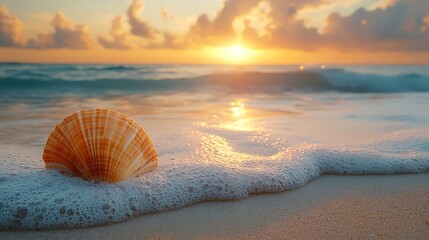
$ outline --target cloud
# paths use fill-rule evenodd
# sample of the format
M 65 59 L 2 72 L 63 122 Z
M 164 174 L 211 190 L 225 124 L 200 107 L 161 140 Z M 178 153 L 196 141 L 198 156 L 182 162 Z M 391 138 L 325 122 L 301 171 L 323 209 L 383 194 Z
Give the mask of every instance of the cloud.
M 344 51 L 356 50 L 369 51 L 429 51 L 429 1 L 415 0 L 380 0 L 371 2 L 367 1 L 354 0 L 349 3 L 348 11 L 338 10 L 334 7 L 338 5 L 333 0 L 225 0 L 221 8 L 212 16 L 201 14 L 190 24 L 186 24 L 183 30 L 178 30 L 179 23 L 183 17 L 172 15 L 167 7 L 161 8 L 161 12 L 165 25 L 169 24 L 175 27 L 172 32 L 167 26 L 163 31 L 155 29 L 141 17 L 144 6 L 142 0 L 133 0 L 126 13 L 127 22 L 125 27 L 123 17 L 117 17 L 112 20 L 110 34 L 96 38 L 99 44 L 105 48 L 126 49 L 131 49 L 131 41 L 142 48 L 158 48 L 173 49 L 200 48 L 206 46 L 219 46 L 223 47 L 241 43 L 250 48 L 268 49 L 276 48 L 311 51 L 326 48 Z M 92 47 L 94 43 L 85 25 L 76 25 L 66 18 L 62 12 L 58 12 L 51 23 L 53 27 L 53 33 L 40 34 L 26 43 L 19 33 L 20 23 L 17 18 L 9 15 L 6 8 L 0 5 L 0 46 L 39 48 L 59 48 L 84 49 Z M 326 21 L 325 25 L 317 27 L 313 24 L 307 24 L 312 14 L 302 14 L 309 8 L 311 13 L 319 7 L 323 8 L 323 14 L 316 17 Z M 359 9 L 355 6 L 366 6 Z
M 106 37 L 102 36 L 98 37 L 98 43 L 100 43 L 103 47 L 107 48 L 118 49 L 126 50 L 131 48 L 131 46 L 129 43 L 129 38 L 128 34 L 124 28 L 123 23 L 123 17 L 121 16 L 117 16 L 111 21 L 111 25 L 110 36 Z
M 161 41 L 146 45 L 146 47 L 155 48 L 172 48 L 176 49 L 187 48 L 198 48 L 204 46 L 222 46 L 235 44 L 238 42 L 242 42 L 250 47 L 259 48 L 270 48 L 315 49 L 320 41 L 321 43 L 321 37 L 314 28 L 305 28 L 303 20 L 296 20 L 296 16 L 297 8 L 312 4 L 316 4 L 321 0 L 295 0 L 291 1 L 273 0 L 249 0 L 245 1 L 235 0 L 227 0 L 213 18 L 205 14 L 198 16 L 195 22 L 191 24 L 187 32 L 181 34 L 157 31 L 161 37 Z M 138 16 L 142 8 L 140 1 L 134 1 L 128 12 L 130 16 L 131 9 L 138 9 Z M 165 20 L 171 17 L 167 8 L 160 9 Z M 147 29 L 148 25 L 145 21 L 143 25 Z
M 298 12 L 309 7 L 316 8 L 330 2 L 321 0 L 293 0 L 289 1 L 277 0 L 251 0 L 247 1 L 233 0 L 227 0 L 212 20 L 207 14 L 200 15 L 184 38 L 186 45 L 193 47 L 204 45 L 219 46 L 241 42 L 250 47 L 263 49 L 272 48 L 296 49 L 309 51 L 324 48 L 328 48 L 346 51 L 351 50 L 382 51 L 429 51 L 428 37 L 429 33 L 429 1 L 410 0 L 394 1 L 382 1 L 368 9 L 362 8 L 355 10 L 345 17 L 336 12 L 331 12 L 326 19 L 326 27 L 321 31 L 305 24 L 306 19 L 302 19 Z
M 58 48 L 81 49 L 86 49 L 91 48 L 94 44 L 92 39 L 86 26 L 84 25 L 74 25 L 70 20 L 66 18 L 64 14 L 60 10 L 54 17 L 51 24 L 54 29 L 52 33 L 40 34 L 35 38 L 30 39 L 27 43 L 27 47 L 32 48 Z
M 233 24 L 235 18 L 248 13 L 248 12 L 260 2 L 260 0 L 248 0 L 244 1 L 235 0 L 225 1 L 222 7 L 218 12 L 212 21 L 207 14 L 200 15 L 195 22 L 190 28 L 187 38 L 192 44 L 201 45 L 215 45 L 230 44 L 236 40 L 237 36 Z
M 253 30 L 248 27 L 245 37 L 261 48 L 282 48 L 295 49 L 312 50 L 316 48 L 321 41 L 321 37 L 315 28 L 307 28 L 305 25 L 303 20 L 298 20 L 296 15 L 298 10 L 308 4 L 315 4 L 319 1 L 288 1 L 273 0 L 268 1 L 272 10 L 270 13 L 273 27 L 270 29 L 271 33 L 266 36 L 261 36 L 255 35 Z
M 422 19 L 423 25 L 420 29 L 420 32 L 424 32 L 429 31 L 429 14 L 427 15 Z
M 315 28 L 305 28 L 303 20 L 297 20 L 295 16 L 298 8 L 311 4 L 317 4 L 320 0 L 288 1 L 276 0 L 250 0 L 246 1 L 234 0 L 229 0 L 224 2 L 223 6 L 212 20 L 206 14 L 200 15 L 195 23 L 191 26 L 186 38 L 190 42 L 196 45 L 219 45 L 234 44 L 234 42 L 242 42 L 255 48 L 287 48 L 314 49 L 320 41 L 320 37 Z
M 187 49 L 191 48 L 191 47 L 188 40 L 187 40 L 185 35 L 181 34 L 176 34 L 167 32 L 163 32 L 161 38 L 162 36 L 162 40 L 159 42 L 152 43 L 147 46 L 148 48 L 169 49 Z
M 422 2 L 418 3 L 411 0 L 396 3 L 385 8 L 378 8 L 374 10 L 368 10 L 361 8 L 357 10 L 352 14 L 348 16 L 342 16 L 337 13 L 332 13 L 327 19 L 327 26 L 323 33 L 324 43 L 332 48 L 353 49 L 378 50 L 387 51 L 414 51 L 429 50 L 429 43 L 427 40 L 427 36 L 425 29 L 425 16 L 429 10 L 429 2 L 424 3 Z
M 154 38 L 158 32 L 153 28 L 144 20 L 140 17 L 140 15 L 144 8 L 143 1 L 139 0 L 134 0 L 131 5 L 128 9 L 127 11 L 128 21 L 130 25 L 131 29 L 131 33 L 137 36 L 143 37 L 146 38 Z
M 161 9 L 161 13 L 164 20 L 168 20 L 171 16 L 168 8 L 162 7 Z
M 233 27 L 236 33 L 241 37 L 246 28 L 252 28 L 259 37 L 264 37 L 271 34 L 270 33 L 276 26 L 271 16 L 272 8 L 270 3 L 266 1 L 260 1 L 258 5 L 252 8 L 249 13 L 236 17 L 233 22 Z
M 13 16 L 9 15 L 8 9 L 4 6 L 0 4 L 0 47 L 19 47 L 23 46 L 24 42 L 24 39 L 21 34 L 21 23 L 18 18 L 17 18 Z

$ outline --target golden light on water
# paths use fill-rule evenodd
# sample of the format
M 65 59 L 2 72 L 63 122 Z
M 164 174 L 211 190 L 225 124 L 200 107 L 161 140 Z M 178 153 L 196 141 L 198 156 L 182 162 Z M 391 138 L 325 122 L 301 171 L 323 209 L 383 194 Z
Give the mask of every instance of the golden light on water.
M 206 127 L 209 126 L 214 128 L 218 128 L 239 131 L 257 131 L 258 127 L 255 126 L 254 121 L 255 120 L 253 110 L 247 108 L 245 104 L 246 100 L 242 99 L 237 99 L 230 102 L 222 108 L 216 110 L 216 113 L 212 113 L 210 118 L 206 121 L 201 123 L 201 125 Z
M 277 161 L 278 157 L 282 157 L 283 143 L 278 141 L 270 142 L 270 134 L 260 125 L 264 125 L 258 120 L 258 116 L 266 116 L 270 114 L 269 112 L 263 112 L 257 109 L 246 106 L 251 100 L 247 99 L 236 99 L 233 101 L 225 103 L 224 107 L 205 122 L 199 123 L 205 130 L 201 137 L 201 146 L 196 152 L 202 156 L 202 159 L 210 163 L 214 163 L 231 166 L 238 168 L 242 167 L 245 168 L 249 167 L 254 169 L 259 166 L 249 165 L 247 163 L 257 160 L 270 160 Z M 238 141 L 234 137 L 230 138 L 231 135 L 222 133 L 230 133 L 234 131 L 241 136 Z M 243 144 L 250 146 L 245 149 L 242 148 Z
M 247 109 L 246 108 L 243 100 L 237 100 L 230 102 L 230 107 L 228 110 L 227 118 L 226 121 L 221 123 L 221 126 L 228 129 L 240 131 L 250 131 L 255 130 L 255 128 L 253 124 L 253 119 L 249 114 L 249 110 Z
M 238 118 L 242 116 L 246 113 L 246 111 L 244 107 L 244 104 L 240 101 L 234 101 L 230 103 L 231 108 L 230 109 L 231 112 L 234 117 Z

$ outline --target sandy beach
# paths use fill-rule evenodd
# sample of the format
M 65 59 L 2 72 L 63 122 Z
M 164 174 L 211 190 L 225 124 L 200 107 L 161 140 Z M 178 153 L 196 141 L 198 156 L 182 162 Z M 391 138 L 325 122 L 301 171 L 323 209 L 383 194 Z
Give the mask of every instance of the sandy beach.
M 0 239 L 156 239 L 259 239 L 263 238 L 282 239 L 428 239 L 429 235 L 429 173 L 401 175 L 338 176 L 328 175 L 312 181 L 305 186 L 296 190 L 273 194 L 263 194 L 253 195 L 246 199 L 238 201 L 205 202 L 177 210 L 158 214 L 152 214 L 144 215 L 123 223 L 91 228 L 43 231 L 12 231 L 0 232 Z

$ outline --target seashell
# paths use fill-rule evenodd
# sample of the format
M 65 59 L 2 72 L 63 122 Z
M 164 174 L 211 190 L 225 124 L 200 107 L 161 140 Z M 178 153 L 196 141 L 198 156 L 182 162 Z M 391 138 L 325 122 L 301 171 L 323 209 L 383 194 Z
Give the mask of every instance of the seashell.
M 112 110 L 102 109 L 86 109 L 77 112 L 67 117 L 60 123 L 55 128 L 50 135 L 44 149 L 43 158 L 46 168 L 59 170 L 63 173 L 70 175 L 79 176 L 86 180 L 92 180 L 98 182 L 117 182 L 140 175 L 153 170 L 157 167 L 157 154 L 153 144 L 150 138 L 140 125 L 128 117 Z

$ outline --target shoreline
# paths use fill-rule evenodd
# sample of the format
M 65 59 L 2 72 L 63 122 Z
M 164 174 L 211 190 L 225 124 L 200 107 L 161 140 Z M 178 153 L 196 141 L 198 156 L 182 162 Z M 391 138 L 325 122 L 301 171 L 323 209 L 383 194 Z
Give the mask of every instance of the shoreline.
M 214 201 L 197 203 L 188 207 L 162 213 L 143 215 L 122 223 L 105 226 L 77 229 L 70 229 L 39 231 L 0 231 L 0 239 L 32 239 L 36 238 L 51 239 L 169 239 L 173 238 L 184 239 L 216 239 L 221 238 L 238 239 L 283 238 L 318 239 L 322 238 L 337 239 L 352 238 L 401 239 L 405 238 L 420 239 L 429 239 L 429 172 L 418 174 L 388 175 L 363 175 L 355 176 L 325 175 L 310 182 L 298 189 L 279 193 L 257 194 L 238 201 Z

